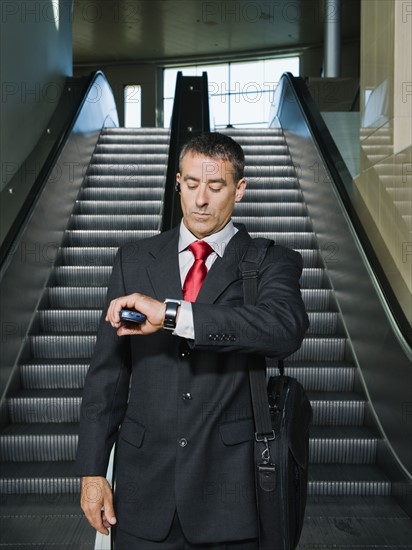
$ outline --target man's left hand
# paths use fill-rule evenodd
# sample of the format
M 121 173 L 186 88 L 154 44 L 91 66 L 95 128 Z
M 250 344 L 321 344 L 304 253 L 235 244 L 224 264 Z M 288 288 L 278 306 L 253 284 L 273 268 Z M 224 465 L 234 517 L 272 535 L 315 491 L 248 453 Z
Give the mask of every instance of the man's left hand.
M 105 320 L 110 323 L 113 327 L 118 329 L 117 332 L 118 336 L 129 335 L 144 335 L 154 333 L 163 328 L 166 307 L 165 303 L 145 295 L 136 293 L 130 295 L 121 297 L 111 301 L 106 316 Z M 124 308 L 135 309 L 146 316 L 146 322 L 139 324 L 129 323 L 126 325 L 121 324 L 120 315 L 120 311 Z

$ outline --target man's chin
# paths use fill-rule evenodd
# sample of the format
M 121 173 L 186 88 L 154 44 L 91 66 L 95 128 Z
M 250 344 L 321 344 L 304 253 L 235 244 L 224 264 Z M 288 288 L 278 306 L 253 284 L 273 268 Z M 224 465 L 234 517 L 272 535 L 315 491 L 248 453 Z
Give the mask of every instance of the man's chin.
M 198 221 L 191 220 L 191 223 L 184 223 L 189 231 L 198 238 L 201 239 L 208 236 L 214 232 L 214 229 L 210 223 L 210 219 L 202 219 Z

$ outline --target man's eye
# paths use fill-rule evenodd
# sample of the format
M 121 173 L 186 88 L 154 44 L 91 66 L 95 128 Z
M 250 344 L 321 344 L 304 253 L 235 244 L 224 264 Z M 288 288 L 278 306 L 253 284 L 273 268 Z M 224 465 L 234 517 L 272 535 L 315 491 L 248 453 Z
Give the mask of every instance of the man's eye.
M 219 185 L 219 187 L 210 187 L 210 190 L 213 192 L 218 192 L 222 189 Z

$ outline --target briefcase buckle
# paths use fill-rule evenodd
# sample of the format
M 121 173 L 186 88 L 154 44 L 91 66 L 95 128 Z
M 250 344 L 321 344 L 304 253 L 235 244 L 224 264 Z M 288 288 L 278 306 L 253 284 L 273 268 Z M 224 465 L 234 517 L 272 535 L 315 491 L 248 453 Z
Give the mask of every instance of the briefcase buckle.
M 263 464 L 269 464 L 271 461 L 271 456 L 270 452 L 269 441 L 275 440 L 275 434 L 274 430 L 268 434 L 261 434 L 255 433 L 255 438 L 257 442 L 262 442 L 265 446 L 265 447 L 261 454 L 261 459 L 262 457 Z

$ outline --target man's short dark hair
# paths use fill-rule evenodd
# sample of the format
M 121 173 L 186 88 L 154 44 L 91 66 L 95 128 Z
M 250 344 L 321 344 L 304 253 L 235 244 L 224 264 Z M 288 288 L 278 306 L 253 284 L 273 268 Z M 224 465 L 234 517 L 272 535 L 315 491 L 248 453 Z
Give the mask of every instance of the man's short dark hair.
M 242 147 L 234 140 L 228 136 L 217 132 L 208 132 L 199 135 L 192 138 L 182 147 L 179 158 L 179 170 L 181 170 L 181 163 L 184 156 L 188 153 L 196 154 L 231 162 L 234 168 L 234 180 L 236 184 L 244 175 L 244 171 L 245 159 Z

